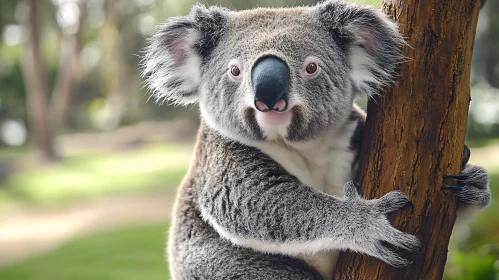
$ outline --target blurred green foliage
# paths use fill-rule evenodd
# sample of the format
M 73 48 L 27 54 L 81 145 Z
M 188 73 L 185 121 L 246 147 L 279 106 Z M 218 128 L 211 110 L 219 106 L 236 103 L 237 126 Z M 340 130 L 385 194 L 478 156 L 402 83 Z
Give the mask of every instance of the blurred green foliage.
M 446 273 L 444 276 L 444 280 L 496 280 L 499 276 L 499 269 L 497 264 L 499 256 L 497 252 L 494 254 L 478 252 L 474 251 L 470 252 L 456 251 L 451 254 L 448 262 Z
M 464 251 L 475 250 L 490 244 L 496 244 L 499 246 L 499 198 L 499 166 L 486 166 L 486 167 L 490 173 L 490 186 L 493 198 L 491 202 L 470 224 L 472 230 L 466 242 L 461 242 L 458 244 L 458 248 Z M 499 260 L 499 247 L 496 247 L 494 251 L 498 260 Z
M 446 280 L 499 280 L 499 217 L 497 214 L 499 211 L 499 200 L 493 199 L 490 205 L 481 212 L 477 218 L 470 222 L 469 226 L 457 232 L 452 236 L 445 277 Z M 485 166 L 491 174 L 490 185 L 493 197 L 497 198 L 499 195 L 499 166 Z
M 152 101 L 147 102 L 148 98 L 139 73 L 140 57 L 145 44 L 145 39 L 153 33 L 156 25 L 164 21 L 169 17 L 186 14 L 196 0 L 177 1 L 139 0 L 123 1 L 101 0 L 86 1 L 87 18 L 84 22 L 82 36 L 81 66 L 77 85 L 75 89 L 64 130 L 68 132 L 86 130 L 107 130 L 146 119 L 157 119 L 164 120 L 181 117 L 197 118 L 197 110 L 186 110 L 180 107 L 168 106 L 158 106 Z M 0 126 L 3 120 L 12 119 L 22 120 L 27 126 L 26 96 L 21 63 L 23 55 L 22 46 L 26 39 L 26 31 L 22 26 L 22 19 L 27 12 L 22 0 L 3 0 L 0 4 L 0 31 L 3 35 L 0 44 Z M 499 12 L 499 1 L 487 1 L 480 18 L 474 50 L 473 71 L 473 103 L 486 102 L 477 97 L 490 88 L 495 89 L 499 87 L 497 80 L 499 65 L 499 22 L 491 19 Z M 43 56 L 48 68 L 47 72 L 48 80 L 53 83 L 58 69 L 59 47 L 63 32 L 58 19 L 58 1 L 43 1 L 45 18 L 42 29 L 43 37 Z M 201 0 L 203 4 L 224 6 L 236 10 L 258 7 L 272 7 L 314 4 L 315 0 Z M 481 106 L 471 106 L 476 113 L 471 114 L 469 120 L 468 139 L 478 139 L 499 135 L 499 120 L 482 117 L 486 113 Z M 499 102 L 488 102 L 489 116 L 494 114 L 499 116 Z M 381 6 L 381 0 L 352 0 L 352 2 Z

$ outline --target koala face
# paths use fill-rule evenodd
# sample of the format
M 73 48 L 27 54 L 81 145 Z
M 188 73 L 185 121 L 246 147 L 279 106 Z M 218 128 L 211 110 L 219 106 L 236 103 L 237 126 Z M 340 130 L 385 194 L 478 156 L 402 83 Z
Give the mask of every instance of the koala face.
M 153 38 L 144 58 L 144 75 L 147 83 L 158 100 L 169 100 L 181 104 L 199 102 L 202 116 L 206 123 L 226 136 L 242 141 L 282 140 L 290 143 L 311 140 L 345 123 L 350 114 L 354 97 L 358 93 L 373 95 L 392 82 L 402 58 L 401 49 L 403 41 L 395 26 L 381 13 L 371 8 L 349 4 L 339 1 L 328 1 L 313 7 L 274 9 L 262 9 L 234 12 L 219 8 L 206 8 L 196 4 L 188 16 L 169 19 Z

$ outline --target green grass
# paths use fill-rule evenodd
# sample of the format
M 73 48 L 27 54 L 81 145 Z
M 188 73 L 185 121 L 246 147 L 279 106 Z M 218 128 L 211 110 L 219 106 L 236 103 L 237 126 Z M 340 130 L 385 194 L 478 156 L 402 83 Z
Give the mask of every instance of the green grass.
M 0 279 L 7 280 L 137 280 L 141 279 L 154 280 L 169 280 L 168 268 L 164 260 L 165 234 L 167 225 L 161 224 L 131 228 L 127 228 L 95 234 L 79 238 L 64 245 L 53 251 L 7 268 L 0 268 Z
M 169 188 L 174 189 L 179 183 L 187 170 L 192 149 L 192 143 L 184 144 L 160 144 L 148 145 L 135 150 L 120 152 L 94 152 L 87 154 L 74 155 L 64 159 L 60 164 L 16 173 L 0 186 L 0 201 L 25 201 L 39 203 L 49 203 L 73 199 L 87 198 L 113 192 L 118 192 L 157 188 Z
M 380 8 L 382 3 L 382 0 L 349 0 L 349 2 L 354 3 L 370 5 L 372 5 L 378 8 Z

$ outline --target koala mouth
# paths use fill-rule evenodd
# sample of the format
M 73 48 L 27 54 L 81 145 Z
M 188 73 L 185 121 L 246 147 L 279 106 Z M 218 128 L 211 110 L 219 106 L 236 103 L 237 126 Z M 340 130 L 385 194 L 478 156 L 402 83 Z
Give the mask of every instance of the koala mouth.
M 265 112 L 257 111 L 256 113 L 256 117 L 258 124 L 264 128 L 267 126 L 280 126 L 285 125 L 287 126 L 291 120 L 292 116 L 292 112 L 289 110 L 282 112 L 281 112 L 273 110 Z
M 252 107 L 247 107 L 244 111 L 246 125 L 257 138 L 262 140 L 283 139 L 293 140 L 297 134 L 306 126 L 305 119 L 305 114 L 303 106 L 294 104 L 288 108 L 283 112 L 273 111 L 262 112 Z

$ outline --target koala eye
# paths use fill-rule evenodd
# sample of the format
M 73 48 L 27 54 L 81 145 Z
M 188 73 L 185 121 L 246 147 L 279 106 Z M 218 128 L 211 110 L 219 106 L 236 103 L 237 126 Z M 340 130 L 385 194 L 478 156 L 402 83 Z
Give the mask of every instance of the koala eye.
M 317 72 L 318 68 L 317 64 L 312 62 L 313 63 L 309 63 L 306 68 L 306 72 L 309 74 L 313 74 Z
M 321 70 L 320 64 L 321 65 L 320 61 L 321 60 L 316 57 L 312 56 L 308 56 L 304 61 L 301 68 L 300 73 L 301 77 L 306 80 L 309 80 L 314 78 L 318 76 Z
M 232 59 L 228 64 L 226 70 L 227 75 L 231 80 L 236 81 L 240 81 L 243 77 L 242 72 L 243 74 L 244 68 L 242 62 L 238 59 Z
M 232 66 L 230 69 L 230 71 L 231 75 L 235 77 L 239 76 L 241 71 L 240 70 L 237 66 Z

